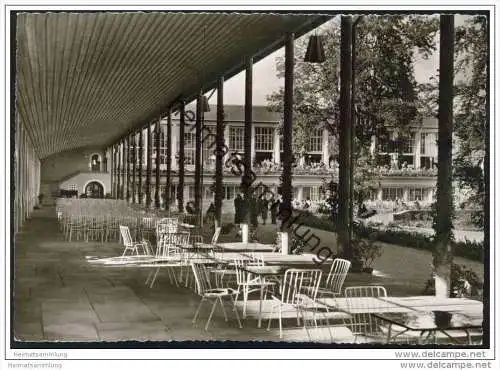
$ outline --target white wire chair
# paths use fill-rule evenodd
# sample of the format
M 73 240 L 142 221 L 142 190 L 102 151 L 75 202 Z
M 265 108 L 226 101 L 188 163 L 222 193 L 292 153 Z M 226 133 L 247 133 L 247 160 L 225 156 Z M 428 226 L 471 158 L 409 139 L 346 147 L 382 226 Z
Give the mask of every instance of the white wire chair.
M 351 265 L 350 261 L 344 259 L 336 258 L 333 262 L 330 269 L 329 273 L 325 281 L 318 290 L 319 297 L 332 296 L 334 297 L 342 295 L 342 291 L 343 285 L 347 276 Z
M 129 251 L 133 254 L 140 255 L 140 254 L 147 255 L 152 255 L 152 251 L 148 250 L 147 244 L 140 242 L 133 241 L 132 237 L 131 237 L 129 228 L 128 226 L 120 225 L 120 233 L 123 241 L 124 249 L 122 257 L 126 255 L 127 251 Z
M 165 268 L 169 276 L 170 280 L 174 282 L 177 287 L 179 284 L 179 280 L 176 275 L 177 271 L 175 270 L 179 269 L 181 273 L 179 277 L 182 281 L 182 276 L 183 268 L 187 266 L 187 247 L 189 244 L 189 238 L 190 236 L 188 232 L 182 232 L 178 233 L 168 233 L 160 234 L 160 238 L 157 242 L 157 246 L 155 256 L 158 261 L 161 262 L 161 266 L 157 266 L 154 271 L 150 272 L 145 282 L 146 286 L 148 283 L 152 289 L 161 268 Z M 186 278 L 186 287 L 189 277 L 188 272 Z
M 372 314 L 386 311 L 387 303 L 383 300 L 375 299 L 378 298 L 383 298 L 387 297 L 386 289 L 382 286 L 377 286 L 361 286 L 349 287 L 345 289 L 345 296 L 347 299 L 347 305 L 349 313 L 349 326 L 354 337 L 354 343 L 360 338 L 365 342 L 386 342 L 387 338 L 387 325 Z M 399 335 L 397 341 L 407 343 L 411 341 L 418 341 L 418 337 L 409 332 L 403 335 Z
M 215 310 L 217 303 L 220 303 L 226 323 L 228 320 L 224 305 L 223 298 L 229 298 L 240 329 L 242 327 L 236 307 L 234 303 L 234 298 L 237 294 L 236 290 L 229 288 L 217 288 L 213 289 L 211 283 L 209 270 L 205 264 L 192 262 L 191 265 L 196 284 L 196 292 L 201 298 L 201 300 L 192 321 L 194 325 L 196 321 L 202 306 L 205 301 L 213 301 L 211 311 L 205 326 L 205 330 L 208 330 L 209 325 Z
M 253 292 L 259 291 L 264 287 L 264 292 L 263 296 L 264 300 L 266 298 L 269 287 L 274 287 L 277 283 L 267 281 L 258 276 L 256 277 L 252 277 L 252 274 L 245 270 L 246 266 L 251 264 L 251 261 L 240 259 L 235 259 L 234 263 L 236 275 L 237 295 L 235 299 L 235 304 L 241 292 L 243 296 L 243 318 L 246 318 L 246 308 L 249 294 Z
M 314 307 L 318 288 L 321 281 L 322 271 L 318 269 L 288 269 L 285 273 L 279 294 L 272 294 L 273 302 L 269 319 L 267 330 L 270 330 L 272 315 L 277 307 L 279 315 L 278 314 L 280 338 L 283 338 L 282 321 L 282 312 L 283 308 L 292 307 L 296 310 L 297 320 L 297 324 L 300 325 L 300 320 L 299 315 L 302 314 L 306 307 Z
M 102 217 L 90 217 L 87 221 L 85 237 L 87 242 L 90 240 L 94 241 L 95 240 L 99 240 L 104 243 L 106 236 L 106 220 Z

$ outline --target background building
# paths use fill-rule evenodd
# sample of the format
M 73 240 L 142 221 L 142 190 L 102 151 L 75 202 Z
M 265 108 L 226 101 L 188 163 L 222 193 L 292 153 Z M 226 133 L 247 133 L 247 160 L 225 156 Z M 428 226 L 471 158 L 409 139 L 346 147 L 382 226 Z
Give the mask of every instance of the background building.
M 419 127 L 410 127 L 410 133 L 403 139 L 387 127 L 388 137 L 372 137 L 372 144 L 378 163 L 375 179 L 376 187 L 369 196 L 377 207 L 391 206 L 393 201 L 418 202 L 423 203 L 432 201 L 436 182 L 437 142 L 437 119 L 427 118 Z M 61 189 L 78 191 L 89 196 L 99 196 L 113 193 L 109 164 L 113 153 L 95 149 L 70 154 L 81 157 L 76 166 L 73 160 L 71 168 L 60 167 L 56 169 L 50 166 L 51 158 L 45 158 L 42 176 L 42 191 L 56 193 Z M 307 199 L 316 202 L 325 197 L 321 189 L 325 179 L 338 179 L 338 165 L 335 155 L 330 149 L 336 145 L 334 136 L 329 135 L 328 129 L 320 126 L 309 133 L 309 141 L 304 153 L 297 155 L 293 178 L 294 200 L 299 203 Z M 253 106 L 252 144 L 252 168 L 257 176 L 256 184 L 261 182 L 276 192 L 280 181 L 282 155 L 282 142 L 280 132 L 280 113 L 271 112 L 264 106 Z M 210 111 L 204 114 L 205 127 L 202 158 L 203 168 L 203 197 L 205 208 L 213 199 L 212 187 L 215 171 L 215 137 L 207 135 L 208 131 L 215 134 L 216 116 L 216 107 L 212 106 Z M 225 157 L 225 164 L 232 152 L 243 153 L 244 133 L 244 105 L 224 106 L 225 120 L 224 139 L 229 151 Z M 187 106 L 186 110 L 185 145 L 185 175 L 184 202 L 194 200 L 195 122 L 195 108 Z M 175 200 L 178 182 L 179 118 L 178 114 L 172 116 L 171 165 L 171 201 Z M 240 190 L 241 177 L 231 173 L 231 165 L 224 165 L 223 204 L 226 211 L 232 210 L 234 197 Z M 144 130 L 143 137 L 142 159 L 139 158 L 140 148 L 137 134 L 135 155 L 136 169 L 135 191 L 131 191 L 138 201 L 139 167 L 141 160 L 143 177 L 142 183 L 144 199 L 146 190 L 147 136 Z M 161 121 L 160 148 L 160 184 L 161 195 L 165 193 L 167 161 L 166 118 Z M 152 147 L 152 170 L 154 174 L 156 162 L 156 141 Z M 151 178 L 150 191 L 154 200 L 155 175 Z M 399 154 L 394 144 L 397 138 L 399 143 Z M 120 159 L 125 164 L 123 152 Z M 157 140 L 153 132 L 151 140 Z

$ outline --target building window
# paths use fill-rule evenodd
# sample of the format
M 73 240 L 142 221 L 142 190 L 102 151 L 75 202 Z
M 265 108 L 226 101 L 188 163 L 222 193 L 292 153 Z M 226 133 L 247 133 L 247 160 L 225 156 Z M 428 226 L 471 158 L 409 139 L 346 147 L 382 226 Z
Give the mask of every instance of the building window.
M 434 158 L 436 154 L 437 147 L 436 138 L 434 133 L 421 133 L 420 154 L 421 154 L 420 161 L 420 168 L 431 169 L 435 164 Z
M 405 137 L 401 138 L 401 143 L 402 153 L 409 154 L 413 154 L 415 150 L 415 133 L 411 133 L 409 137 Z
M 215 126 L 205 126 L 202 134 L 203 160 L 203 164 L 209 166 L 215 166 L 215 148 L 216 150 L 215 136 L 210 135 L 215 133 Z
M 272 160 L 273 151 L 274 133 L 274 128 L 270 127 L 255 127 L 255 162 L 260 163 L 265 160 Z
M 390 187 L 392 188 L 383 188 L 382 191 L 382 199 L 384 200 L 388 200 L 393 201 L 397 199 L 402 200 L 403 198 L 403 188 L 399 188 L 393 187 L 395 188 Z
M 223 186 L 223 199 L 228 200 L 230 200 L 234 198 L 236 194 L 236 187 L 233 185 Z
M 188 200 L 194 200 L 195 198 L 195 186 L 193 185 L 189 185 L 188 188 Z
M 231 126 L 229 129 L 229 145 L 230 151 L 235 152 L 243 153 L 244 151 L 244 128 L 242 127 L 235 127 Z
M 91 172 L 99 172 L 100 170 L 100 165 L 101 161 L 100 160 L 100 156 L 97 154 L 95 154 L 91 156 Z M 123 158 L 122 161 L 123 163 Z
M 160 159 L 160 168 L 164 168 L 164 165 L 168 164 L 167 163 L 167 152 L 166 137 L 163 126 L 160 126 L 160 132 L 158 133 L 154 132 L 153 135 L 154 141 L 153 139 L 152 161 L 152 165 L 155 166 L 156 164 L 156 149 L 158 141 L 160 142 L 159 161 Z
M 395 148 L 394 141 L 387 137 L 380 137 L 378 140 L 378 152 L 381 153 L 392 153 L 396 151 Z M 390 133 L 390 137 L 392 137 Z
M 274 128 L 270 127 L 255 127 L 255 151 L 273 151 L 274 132 Z
M 184 150 L 185 160 L 184 164 L 187 165 L 194 165 L 195 163 L 195 133 L 193 132 L 185 132 L 184 135 Z
M 320 187 L 318 186 L 306 186 L 304 187 L 303 188 L 303 199 L 306 200 L 308 199 L 312 201 L 317 201 L 321 200 L 320 193 Z
M 307 151 L 310 153 L 322 153 L 323 130 L 322 128 L 316 128 L 311 131 L 311 133 L 309 137 L 309 141 Z
M 410 201 L 422 201 L 425 199 L 425 195 L 426 191 L 424 188 L 409 188 L 408 199 Z

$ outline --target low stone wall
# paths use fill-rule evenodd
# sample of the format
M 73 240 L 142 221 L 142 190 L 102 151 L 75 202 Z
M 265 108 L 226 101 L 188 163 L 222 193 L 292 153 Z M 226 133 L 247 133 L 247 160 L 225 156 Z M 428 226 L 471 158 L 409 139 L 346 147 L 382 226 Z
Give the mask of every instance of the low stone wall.
M 425 209 L 423 210 L 407 210 L 399 212 L 393 214 L 393 217 L 394 221 L 417 221 L 419 220 L 424 221 L 428 221 L 432 220 L 432 211 L 429 209 Z

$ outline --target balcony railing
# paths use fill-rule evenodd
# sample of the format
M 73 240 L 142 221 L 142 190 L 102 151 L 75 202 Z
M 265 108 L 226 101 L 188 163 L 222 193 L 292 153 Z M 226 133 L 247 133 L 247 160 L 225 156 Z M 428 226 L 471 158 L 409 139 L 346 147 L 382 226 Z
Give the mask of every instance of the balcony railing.
M 426 168 L 418 169 L 408 168 L 394 169 L 383 167 L 379 167 L 372 170 L 374 175 L 374 176 L 385 177 L 397 176 L 400 177 L 433 177 L 437 176 L 437 168 L 424 169 Z M 338 167 L 329 167 L 324 165 L 316 164 L 314 165 L 308 165 L 300 166 L 298 165 L 293 168 L 293 175 L 330 176 L 338 176 Z M 253 172 L 257 175 L 280 175 L 283 169 L 282 165 L 273 163 L 272 165 L 258 165 L 253 167 Z M 223 165 L 223 172 L 225 175 L 238 174 L 242 168 L 239 169 L 235 167 L 233 168 L 229 166 Z M 215 174 L 215 165 L 211 163 L 205 163 L 203 169 L 205 174 Z M 185 174 L 194 174 L 194 165 L 185 166 Z M 161 173 L 162 175 L 166 173 L 166 169 L 161 169 Z M 172 174 L 176 174 L 178 170 L 172 170 Z M 147 172 L 143 167 L 143 175 Z M 155 171 L 153 166 L 152 173 L 153 175 Z M 136 167 L 136 173 L 138 173 L 138 169 Z

